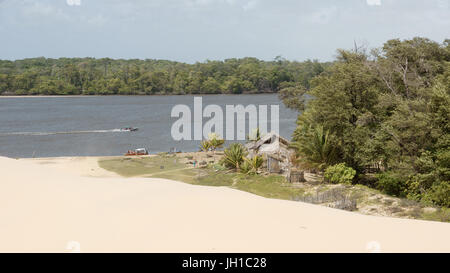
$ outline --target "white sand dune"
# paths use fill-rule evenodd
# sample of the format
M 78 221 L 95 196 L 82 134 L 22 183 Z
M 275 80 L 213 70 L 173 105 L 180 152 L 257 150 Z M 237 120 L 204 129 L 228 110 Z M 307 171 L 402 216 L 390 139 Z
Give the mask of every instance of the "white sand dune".
M 450 252 L 450 224 L 443 223 L 367 216 L 303 203 L 268 199 L 233 189 L 196 186 L 162 179 L 122 178 L 99 168 L 95 159 L 20 160 L 0 158 L 0 252 L 66 252 L 68 245 L 79 245 L 81 252 L 365 252 L 378 249 L 383 252 Z

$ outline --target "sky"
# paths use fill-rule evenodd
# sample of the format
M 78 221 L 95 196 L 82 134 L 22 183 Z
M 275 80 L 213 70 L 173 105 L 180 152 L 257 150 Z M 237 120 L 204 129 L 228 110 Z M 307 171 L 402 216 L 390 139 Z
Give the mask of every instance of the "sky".
M 278 55 L 290 60 L 317 59 L 321 61 L 332 61 L 338 48 L 351 49 L 355 43 L 371 48 L 378 47 L 388 40 L 395 38 L 406 39 L 419 36 L 441 42 L 450 37 L 450 0 L 257 0 L 31 0 L 0 0 L 0 59 L 11 60 L 42 56 L 51 58 L 68 57 L 104 57 L 130 59 L 164 59 L 190 63 L 231 58 L 254 57 L 264 60 L 272 60 Z

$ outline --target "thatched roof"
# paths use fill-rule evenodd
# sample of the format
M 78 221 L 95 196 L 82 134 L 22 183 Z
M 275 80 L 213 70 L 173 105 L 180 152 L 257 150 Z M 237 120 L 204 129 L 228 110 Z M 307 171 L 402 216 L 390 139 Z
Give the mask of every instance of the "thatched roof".
M 259 141 L 246 144 L 246 148 L 249 150 L 250 154 L 255 154 L 271 156 L 271 157 L 280 161 L 288 160 L 287 159 L 292 152 L 289 146 L 289 141 L 275 133 L 271 132 L 261 138 Z
M 247 146 L 246 144 L 247 149 L 252 150 L 260 149 L 261 150 L 274 151 L 278 149 L 279 149 L 280 144 L 285 146 L 289 146 L 289 141 L 286 139 L 273 132 L 271 132 L 261 137 L 260 141 L 248 143 Z

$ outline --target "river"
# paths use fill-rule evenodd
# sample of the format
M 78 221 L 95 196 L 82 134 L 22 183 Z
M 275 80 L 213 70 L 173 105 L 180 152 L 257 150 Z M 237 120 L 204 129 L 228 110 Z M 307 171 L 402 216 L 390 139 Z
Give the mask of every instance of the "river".
M 183 96 L 109 96 L 99 97 L 95 96 L 67 97 L 0 97 L 0 156 L 20 158 L 42 157 L 77 156 L 98 156 L 121 155 L 130 149 L 145 147 L 152 153 L 167 152 L 173 147 L 184 152 L 198 151 L 199 141 L 187 140 L 175 141 L 171 134 L 171 127 L 177 119 L 171 117 L 172 108 L 176 105 L 181 104 L 188 105 L 193 112 L 194 96 L 185 95 Z M 270 105 L 279 105 L 279 134 L 290 139 L 296 125 L 297 113 L 286 108 L 279 100 L 276 94 L 264 94 L 260 95 L 202 95 L 203 107 L 213 104 L 218 105 L 225 111 L 225 105 L 242 105 L 246 106 L 252 104 L 258 107 L 262 105 L 269 105 L 269 124 L 270 122 Z M 139 127 L 137 132 L 122 132 L 118 129 L 127 127 Z M 246 122 L 248 133 L 248 116 Z M 210 118 L 204 118 L 204 123 Z

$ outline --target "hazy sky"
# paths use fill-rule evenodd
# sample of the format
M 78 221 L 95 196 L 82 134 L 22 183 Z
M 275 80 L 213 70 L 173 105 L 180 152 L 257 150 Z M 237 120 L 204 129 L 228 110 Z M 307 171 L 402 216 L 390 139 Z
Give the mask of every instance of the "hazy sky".
M 258 0 L 33 0 L 0 0 L 0 59 L 17 59 L 40 56 L 51 57 L 96 57 L 165 59 L 190 62 L 250 56 L 266 60 L 270 60 L 279 55 L 291 60 L 303 60 L 307 59 L 332 60 L 337 48 L 352 48 L 354 40 L 371 48 L 379 46 L 388 39 L 422 36 L 441 42 L 446 38 L 450 38 L 450 0 Z

